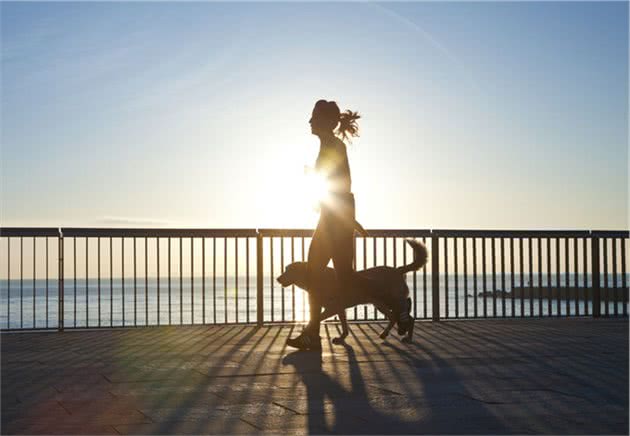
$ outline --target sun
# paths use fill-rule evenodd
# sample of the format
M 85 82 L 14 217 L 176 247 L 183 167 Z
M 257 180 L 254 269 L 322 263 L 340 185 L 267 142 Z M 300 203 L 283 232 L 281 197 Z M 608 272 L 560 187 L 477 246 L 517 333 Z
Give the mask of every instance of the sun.
M 312 205 L 313 209 L 319 211 L 321 204 L 327 202 L 329 198 L 329 188 L 327 180 L 322 174 L 311 168 L 305 166 L 305 173 L 303 183 L 305 196 Z
M 265 219 L 270 227 L 295 228 L 312 228 L 316 226 L 318 220 L 321 204 L 326 201 L 329 196 L 329 192 L 326 180 L 322 175 L 305 166 L 303 174 L 300 170 L 273 172 L 274 176 L 267 178 L 264 186 L 259 186 L 262 198 L 264 192 L 277 192 L 276 201 L 273 202 L 274 207 L 268 208 L 267 200 L 261 200 L 261 207 L 265 212 Z

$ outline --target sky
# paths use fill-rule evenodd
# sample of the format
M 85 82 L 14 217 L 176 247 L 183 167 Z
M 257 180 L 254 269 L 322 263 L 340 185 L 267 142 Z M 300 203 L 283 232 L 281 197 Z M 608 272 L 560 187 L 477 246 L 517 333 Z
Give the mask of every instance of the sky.
M 131 3 L 1 3 L 1 75 L 0 224 L 4 226 L 162 227 L 247 228 L 284 227 L 311 228 L 318 222 L 311 200 L 303 195 L 305 165 L 313 166 L 320 145 L 307 124 L 313 105 L 320 97 L 361 113 L 361 134 L 348 148 L 359 221 L 367 228 L 504 229 L 628 229 L 628 2 L 340 3 Z

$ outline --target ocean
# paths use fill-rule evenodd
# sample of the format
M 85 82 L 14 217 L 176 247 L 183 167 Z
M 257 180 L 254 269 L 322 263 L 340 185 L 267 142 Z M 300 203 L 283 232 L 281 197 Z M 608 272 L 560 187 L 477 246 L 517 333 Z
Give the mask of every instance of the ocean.
M 249 276 L 249 287 L 245 276 L 222 278 L 205 277 L 205 291 L 201 277 L 177 277 L 171 277 L 170 285 L 167 277 L 160 277 L 158 290 L 158 278 L 137 278 L 134 284 L 134 277 L 116 278 L 87 279 L 64 279 L 64 322 L 66 327 L 133 326 L 172 324 L 232 323 L 256 322 L 257 314 L 256 277 Z M 56 279 L 24 279 L 20 285 L 20 279 L 0 280 L 0 325 L 3 329 L 36 328 L 56 328 L 58 324 L 58 283 Z M 477 316 L 484 316 L 484 299 L 487 317 L 520 316 L 522 307 L 524 316 L 540 316 L 538 299 L 516 299 L 497 297 L 493 305 L 493 297 L 484 297 L 474 294 L 474 275 L 466 275 L 467 289 L 464 289 L 464 275 L 440 275 L 440 317 L 473 316 L 476 300 Z M 263 281 L 264 322 L 308 320 L 308 299 L 302 289 L 290 287 L 282 288 L 268 276 Z M 431 274 L 416 274 L 416 289 L 414 293 L 413 274 L 407 274 L 407 282 L 410 288 L 414 315 L 418 318 L 432 318 Z M 592 313 L 591 301 L 569 301 L 552 299 L 550 313 L 547 299 L 542 298 L 542 315 L 556 314 L 569 315 Z M 486 274 L 486 290 L 500 289 L 511 293 L 511 276 L 506 273 L 504 286 L 499 273 L 495 277 L 495 287 L 492 282 L 492 274 Z M 373 306 L 360 306 L 347 311 L 348 319 L 374 319 Z M 622 313 L 623 303 L 608 302 L 608 313 Z M 514 274 L 515 285 L 528 285 L 530 276 Z M 566 283 L 566 276 L 551 274 L 552 288 L 559 277 L 562 288 Z M 477 275 L 477 293 L 483 290 L 483 275 Z M 577 275 L 577 286 L 584 286 L 584 275 Z M 575 274 L 569 274 L 569 286 L 575 286 Z M 538 274 L 534 273 L 531 285 L 538 286 Z M 609 273 L 608 287 L 614 286 L 613 275 Z M 548 276 L 542 274 L 542 285 L 547 286 Z M 621 276 L 617 274 L 617 287 L 622 287 Z M 586 284 L 591 286 L 591 276 L 586 275 Z M 448 302 L 444 295 L 448 280 Z M 602 313 L 606 313 L 606 305 L 602 302 Z M 607 291 L 602 291 L 603 300 Z M 384 319 L 379 313 L 377 318 Z M 630 281 L 627 276 L 626 286 Z

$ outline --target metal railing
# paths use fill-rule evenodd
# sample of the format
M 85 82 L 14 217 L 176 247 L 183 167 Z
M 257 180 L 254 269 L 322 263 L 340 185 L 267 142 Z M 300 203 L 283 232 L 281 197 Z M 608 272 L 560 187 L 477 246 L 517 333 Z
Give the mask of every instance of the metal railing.
M 0 325 L 3 330 L 17 330 L 147 326 L 199 324 L 298 322 L 308 318 L 308 299 L 304 291 L 294 286 L 283 288 L 275 280 L 288 263 L 306 260 L 312 229 L 145 229 L 93 228 L 0 228 Z M 629 231 L 499 231 L 465 230 L 369 230 L 370 237 L 355 237 L 355 267 L 359 270 L 379 265 L 399 266 L 411 262 L 412 250 L 404 242 L 404 238 L 417 238 L 426 244 L 430 254 L 426 267 L 405 277 L 411 292 L 413 316 L 421 319 L 537 317 L 550 316 L 628 316 L 628 282 L 626 253 Z M 372 306 L 362 305 L 348 310 L 348 318 L 354 320 L 383 319 Z

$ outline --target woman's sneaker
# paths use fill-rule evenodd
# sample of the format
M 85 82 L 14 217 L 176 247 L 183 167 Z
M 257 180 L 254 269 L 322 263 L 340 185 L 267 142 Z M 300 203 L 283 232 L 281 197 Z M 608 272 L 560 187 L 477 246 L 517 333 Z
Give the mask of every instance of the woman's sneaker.
M 306 350 L 321 351 L 321 337 L 317 335 L 310 334 L 306 329 L 302 333 L 295 338 L 290 338 L 286 340 L 287 345 L 300 350 Z

